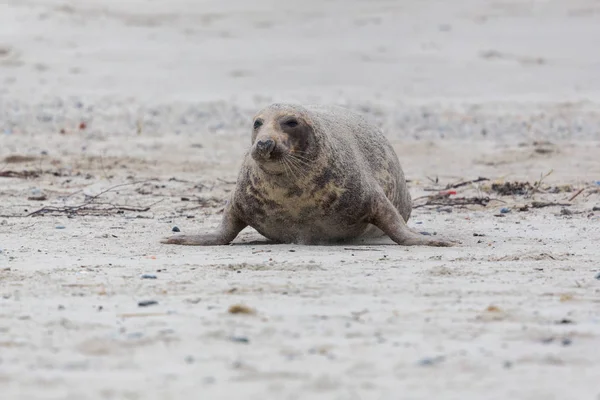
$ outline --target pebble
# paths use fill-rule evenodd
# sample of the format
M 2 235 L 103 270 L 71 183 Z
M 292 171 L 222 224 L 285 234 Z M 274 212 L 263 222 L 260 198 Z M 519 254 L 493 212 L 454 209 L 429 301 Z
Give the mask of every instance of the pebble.
M 172 231 L 175 232 L 180 232 L 180 229 L 176 226 L 172 228 Z
M 143 333 L 141 332 L 134 332 L 127 334 L 127 338 L 130 339 L 139 339 L 143 337 Z
M 592 209 L 592 211 L 600 211 L 600 206 L 594 206 Z
M 503 214 L 509 213 L 511 211 L 510 208 L 505 207 L 503 208 L 499 211 Z
M 595 275 L 595 279 L 600 280 L 600 272 L 599 272 Z
M 572 344 L 572 340 L 568 338 L 564 338 L 561 342 L 563 346 L 568 346 Z
M 440 356 L 436 357 L 432 357 L 424 358 L 418 361 L 417 364 L 421 366 L 431 366 L 440 363 L 445 360 L 445 356 Z
M 184 359 L 187 364 L 191 364 L 195 362 L 195 358 L 193 356 L 189 355 L 184 358 L 186 359 Z
M 424 231 L 420 232 L 422 235 L 431 236 L 431 233 Z
M 54 228 L 56 229 L 66 229 L 66 227 L 62 225 L 59 225 Z
M 152 274 L 143 274 L 142 276 L 141 274 L 141 279 L 157 279 L 157 276 Z
M 138 302 L 138 306 L 141 307 L 145 307 L 154 305 L 158 305 L 158 302 L 153 300 L 144 300 L 146 301 L 142 301 Z
M 234 342 L 241 343 L 249 343 L 249 339 L 247 337 L 237 336 L 233 336 L 229 338 L 231 339 L 230 340 Z
M 573 324 L 574 322 L 572 320 L 568 319 L 563 319 L 556 322 L 558 324 Z

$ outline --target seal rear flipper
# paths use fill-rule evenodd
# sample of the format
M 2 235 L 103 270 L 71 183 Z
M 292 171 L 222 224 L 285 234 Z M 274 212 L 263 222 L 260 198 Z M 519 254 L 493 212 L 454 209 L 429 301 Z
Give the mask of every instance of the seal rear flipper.
M 455 245 L 452 242 L 434 239 L 417 233 L 407 226 L 404 220 L 397 210 L 385 195 L 381 195 L 376 199 L 374 207 L 374 214 L 371 218 L 370 223 L 382 230 L 386 234 L 395 242 L 400 245 L 412 246 L 416 245 L 440 247 L 450 247 Z

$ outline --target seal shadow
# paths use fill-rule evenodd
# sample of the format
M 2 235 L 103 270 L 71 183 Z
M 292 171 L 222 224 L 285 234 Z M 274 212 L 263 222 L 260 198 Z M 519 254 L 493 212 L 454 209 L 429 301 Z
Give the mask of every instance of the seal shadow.
M 263 239 L 255 239 L 247 241 L 230 242 L 229 246 L 253 246 L 257 245 L 261 246 L 276 245 L 290 245 L 302 247 L 313 246 L 325 246 L 330 247 L 349 246 L 400 246 L 390 238 L 386 236 L 380 237 L 359 238 L 344 240 L 323 242 L 306 244 L 290 243 L 281 242 L 265 238 Z M 449 240 L 444 238 L 439 240 L 446 240 L 454 244 L 454 246 L 459 246 L 463 244 L 463 241 Z
M 288 243 L 271 240 L 266 238 L 262 239 L 255 239 L 247 241 L 230 242 L 230 246 L 268 245 L 283 245 L 306 246 L 327 246 L 334 247 L 346 245 L 360 246 L 387 245 L 399 246 L 389 238 L 383 237 L 381 238 L 361 238 L 345 240 L 321 242 L 308 244 Z

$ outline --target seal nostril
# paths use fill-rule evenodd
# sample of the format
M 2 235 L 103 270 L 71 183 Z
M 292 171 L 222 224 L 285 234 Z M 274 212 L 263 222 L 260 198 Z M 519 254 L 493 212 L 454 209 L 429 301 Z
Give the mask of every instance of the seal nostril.
M 274 149 L 275 145 L 275 144 L 274 140 L 270 139 L 265 139 L 267 140 L 258 140 L 256 144 L 257 149 L 261 152 L 265 154 L 269 153 Z

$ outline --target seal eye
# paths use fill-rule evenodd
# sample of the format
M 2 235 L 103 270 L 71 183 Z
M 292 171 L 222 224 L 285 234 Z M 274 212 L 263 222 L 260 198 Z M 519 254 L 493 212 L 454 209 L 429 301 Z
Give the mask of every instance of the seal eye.
M 288 127 L 293 128 L 297 126 L 298 126 L 298 121 L 295 119 L 290 119 L 286 121 L 285 120 L 284 125 Z
M 254 125 L 255 126 L 253 126 L 255 130 L 259 128 L 263 125 L 263 121 L 259 119 L 257 119 L 256 121 L 255 119 Z

